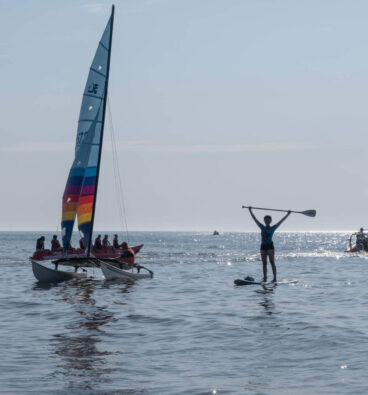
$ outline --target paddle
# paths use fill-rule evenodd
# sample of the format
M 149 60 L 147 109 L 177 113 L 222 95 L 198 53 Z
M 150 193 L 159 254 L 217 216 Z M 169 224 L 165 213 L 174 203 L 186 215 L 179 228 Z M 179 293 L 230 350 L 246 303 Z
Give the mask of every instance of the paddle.
M 292 213 L 297 213 L 305 215 L 311 217 L 315 217 L 316 215 L 316 210 L 295 211 L 290 210 L 291 214 Z M 242 208 L 249 208 L 261 210 L 274 211 L 284 212 L 288 212 L 289 210 L 273 209 L 268 208 L 264 208 L 249 206 L 244 206 L 243 204 Z

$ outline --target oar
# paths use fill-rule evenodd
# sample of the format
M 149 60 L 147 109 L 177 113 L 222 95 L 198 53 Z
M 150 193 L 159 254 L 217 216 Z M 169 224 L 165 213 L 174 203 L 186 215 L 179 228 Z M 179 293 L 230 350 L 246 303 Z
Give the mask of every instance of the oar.
M 316 215 L 316 210 L 295 211 L 290 210 L 272 209 L 268 208 L 264 208 L 249 206 L 244 206 L 243 204 L 242 208 L 249 208 L 261 210 L 273 211 L 286 212 L 290 211 L 292 213 L 297 213 L 305 215 L 311 217 L 315 217 Z

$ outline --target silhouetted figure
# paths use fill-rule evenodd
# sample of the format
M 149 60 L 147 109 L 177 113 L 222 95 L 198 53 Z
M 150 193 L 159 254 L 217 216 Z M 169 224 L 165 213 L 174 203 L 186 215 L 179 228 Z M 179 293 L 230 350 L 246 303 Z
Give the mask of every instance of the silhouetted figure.
M 84 242 L 83 243 L 83 239 L 82 237 L 79 241 L 79 244 L 81 249 L 85 249 Z
M 120 256 L 122 261 L 129 264 L 134 265 L 135 261 L 135 255 L 134 251 L 130 248 L 129 248 L 127 243 L 125 242 L 123 242 L 121 246 L 122 250 L 121 256 Z
M 356 235 L 356 240 L 357 250 L 360 251 L 365 250 L 367 245 L 367 241 L 366 236 L 364 233 L 364 229 L 362 228 L 361 227 L 359 231 Z
M 36 244 L 36 250 L 39 251 L 43 251 L 45 249 L 44 246 L 45 237 L 43 236 L 41 236 L 41 237 L 37 239 Z
M 118 240 L 118 236 L 116 233 L 114 236 L 113 242 L 113 246 L 115 249 L 119 249 L 120 247 Z
M 270 215 L 266 215 L 264 218 L 265 225 L 261 224 L 255 216 L 252 211 L 252 207 L 249 207 L 249 211 L 251 216 L 255 222 L 261 230 L 261 235 L 262 241 L 260 249 L 260 252 L 263 265 L 263 282 L 267 282 L 267 256 L 270 262 L 273 274 L 273 278 L 272 282 L 277 282 L 277 274 L 275 260 L 275 251 L 273 242 L 272 238 L 274 233 L 278 227 L 282 224 L 291 213 L 289 210 L 286 215 L 277 223 L 271 227 L 272 218 Z
M 58 239 L 57 240 L 57 235 L 53 235 L 53 239 L 51 241 L 51 251 L 62 251 L 62 248 Z
M 101 235 L 98 235 L 96 239 L 95 238 L 94 247 L 96 249 L 100 249 L 104 248 L 102 246 L 101 239 Z
M 108 239 L 108 235 L 104 235 L 104 237 L 102 243 L 103 248 L 106 248 L 110 246 L 110 243 Z

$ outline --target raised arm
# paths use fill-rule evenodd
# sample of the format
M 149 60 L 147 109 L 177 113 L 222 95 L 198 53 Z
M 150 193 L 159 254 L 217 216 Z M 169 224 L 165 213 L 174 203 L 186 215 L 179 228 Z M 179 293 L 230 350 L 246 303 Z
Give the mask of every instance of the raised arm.
M 276 224 L 276 227 L 279 227 L 286 219 L 291 213 L 290 209 L 285 216 Z
M 252 207 L 249 207 L 249 211 L 251 216 L 257 225 L 260 226 L 261 224 L 255 216 L 252 211 Z

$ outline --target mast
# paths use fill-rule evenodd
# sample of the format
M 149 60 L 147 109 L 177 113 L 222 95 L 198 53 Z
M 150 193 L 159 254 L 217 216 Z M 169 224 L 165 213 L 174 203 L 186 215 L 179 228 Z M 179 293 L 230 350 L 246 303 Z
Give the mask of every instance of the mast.
M 98 187 L 99 180 L 100 166 L 102 150 L 105 119 L 106 108 L 108 89 L 109 76 L 110 68 L 110 61 L 112 45 L 112 40 L 114 17 L 114 5 L 112 5 L 111 16 L 110 34 L 109 41 L 109 49 L 107 65 L 106 81 L 105 83 L 104 98 L 102 120 L 102 124 L 100 138 L 100 147 L 98 155 L 98 161 L 96 178 L 96 182 L 95 193 L 92 211 L 91 226 L 88 245 L 87 253 L 87 257 L 89 257 L 91 248 L 93 233 L 94 221 Z

